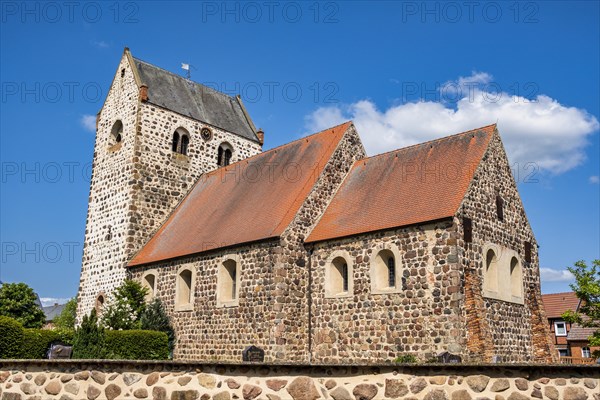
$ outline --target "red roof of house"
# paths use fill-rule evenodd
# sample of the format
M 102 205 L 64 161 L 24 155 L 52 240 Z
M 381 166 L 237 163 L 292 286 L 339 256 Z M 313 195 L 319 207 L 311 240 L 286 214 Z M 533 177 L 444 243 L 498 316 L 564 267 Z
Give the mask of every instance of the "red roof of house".
M 306 241 L 314 242 L 441 219 L 453 216 L 457 211 L 465 195 L 476 169 L 480 162 L 496 129 L 495 124 L 360 160 L 355 163 L 322 217 Z
M 141 265 L 203 252 L 211 250 L 280 236 L 290 223 L 312 188 L 351 123 L 351 121 L 268 151 L 203 175 L 182 202 L 153 237 L 130 262 L 129 266 Z
M 548 318 L 560 318 L 562 314 L 568 310 L 576 311 L 579 305 L 579 300 L 576 296 L 574 292 L 565 292 L 561 293 L 547 294 L 542 295 L 542 298 L 546 312 Z
M 588 341 L 589 337 L 593 335 L 597 328 L 584 328 L 577 324 L 573 324 L 567 336 L 567 341 Z

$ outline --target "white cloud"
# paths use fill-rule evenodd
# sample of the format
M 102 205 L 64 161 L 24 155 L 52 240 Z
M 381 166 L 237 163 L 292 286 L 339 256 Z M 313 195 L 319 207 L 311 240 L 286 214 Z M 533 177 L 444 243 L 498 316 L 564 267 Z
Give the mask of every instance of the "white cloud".
M 71 298 L 59 298 L 43 297 L 45 298 L 40 298 L 40 300 L 43 306 L 50 306 L 56 304 L 63 304 L 67 303 L 70 299 Z
M 100 41 L 92 41 L 92 45 L 99 48 L 107 48 L 111 46 L 106 42 L 102 40 Z
M 599 184 L 600 182 L 600 177 L 598 176 L 590 176 L 589 178 L 589 182 L 592 184 Z
M 553 282 L 565 282 L 574 280 L 574 276 L 567 270 L 557 270 L 549 268 L 540 268 L 540 272 L 542 281 Z
M 91 132 L 95 132 L 96 130 L 96 116 L 92 115 L 83 115 L 80 120 L 81 125 L 87 130 Z
M 469 90 L 459 90 L 460 98 L 450 106 L 441 101 L 420 101 L 391 106 L 385 110 L 381 110 L 370 100 L 366 99 L 342 106 L 321 107 L 305 118 L 306 126 L 312 133 L 352 119 L 357 127 L 367 151 L 371 155 L 498 122 L 498 127 L 511 163 L 519 163 L 520 169 L 533 162 L 541 169 L 557 174 L 567 171 L 581 164 L 585 158 L 585 149 L 590 135 L 599 129 L 600 124 L 596 118 L 582 109 L 566 106 L 545 95 L 539 95 L 532 100 L 502 92 L 486 91 L 485 84 L 491 82 L 492 76 L 483 72 L 475 72 L 469 77 L 461 77 L 456 81 L 459 86 L 469 85 Z

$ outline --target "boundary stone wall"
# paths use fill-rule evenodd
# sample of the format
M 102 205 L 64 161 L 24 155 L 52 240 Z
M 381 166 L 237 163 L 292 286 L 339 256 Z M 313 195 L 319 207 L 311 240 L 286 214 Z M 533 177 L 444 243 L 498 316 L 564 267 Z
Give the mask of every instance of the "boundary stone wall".
M 352 365 L 321 366 L 282 364 L 215 364 L 139 361 L 76 360 L 61 361 L 1 360 L 0 365 L 0 400 L 58 399 L 63 400 L 143 399 L 166 400 L 188 399 L 192 400 L 263 399 L 273 400 L 362 399 L 464 400 L 473 399 L 514 400 L 538 399 L 563 400 L 600 400 L 600 366 L 577 366 L 526 364 L 434 364 L 384 366 Z

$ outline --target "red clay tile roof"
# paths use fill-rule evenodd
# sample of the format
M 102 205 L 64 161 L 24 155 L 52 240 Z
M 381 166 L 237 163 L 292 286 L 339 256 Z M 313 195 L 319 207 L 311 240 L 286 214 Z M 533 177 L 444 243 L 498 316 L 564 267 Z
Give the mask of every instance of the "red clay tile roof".
M 209 250 L 271 238 L 280 236 L 291 221 L 309 193 L 351 122 L 343 124 L 268 151 L 201 176 L 196 185 L 153 237 L 130 262 L 129 267 L 203 252 Z
M 548 318 L 560 318 L 563 313 L 568 310 L 576 311 L 579 305 L 579 300 L 576 296 L 574 292 L 565 292 L 561 293 L 547 294 L 542 295 L 542 298 L 546 312 Z
M 476 169 L 496 128 L 496 124 L 386 153 L 355 162 L 355 163 L 319 222 L 306 241 L 314 242 L 441 219 L 453 216 L 457 211 L 464 197 Z
M 590 336 L 592 336 L 596 329 L 594 328 L 584 328 L 577 324 L 573 324 L 568 334 L 567 339 L 569 341 L 587 341 Z

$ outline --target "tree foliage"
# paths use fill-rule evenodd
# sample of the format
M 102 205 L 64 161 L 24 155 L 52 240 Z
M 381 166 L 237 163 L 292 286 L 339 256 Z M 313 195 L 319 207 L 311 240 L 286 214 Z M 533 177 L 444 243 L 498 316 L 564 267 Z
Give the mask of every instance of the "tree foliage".
M 141 329 L 148 330 L 153 330 L 167 333 L 169 350 L 172 354 L 173 348 L 174 350 L 175 336 L 174 331 L 169 318 L 165 311 L 162 303 L 159 298 L 154 298 L 146 307 L 140 318 Z
M 53 320 L 55 328 L 59 330 L 66 331 L 74 331 L 76 322 L 77 298 L 73 298 L 68 301 L 60 314 Z
M 567 322 L 576 323 L 583 327 L 590 328 L 596 328 L 589 340 L 591 346 L 600 346 L 600 260 L 593 260 L 591 267 L 583 261 L 576 262 L 574 267 L 567 268 L 575 277 L 575 283 L 570 285 L 577 297 L 581 300 L 579 309 L 576 311 L 570 310 L 561 315 Z M 594 357 L 600 357 L 600 351 L 594 351 Z
M 45 321 L 45 314 L 36 301 L 37 297 L 33 289 L 24 283 L 7 283 L 0 286 L 0 315 L 10 317 L 18 321 L 26 328 L 38 328 L 42 327 Z
M 98 324 L 98 320 L 95 309 L 93 309 L 90 314 L 83 317 L 81 325 L 76 329 L 73 341 L 73 358 L 78 359 L 98 359 L 103 358 L 105 353 L 104 348 L 104 342 L 105 338 L 104 329 Z
M 131 280 L 125 280 L 122 285 L 115 289 L 113 297 L 102 314 L 102 325 L 107 328 L 114 330 L 123 330 L 140 329 L 140 318 L 146 307 L 145 299 L 149 290 L 142 286 L 139 282 Z

